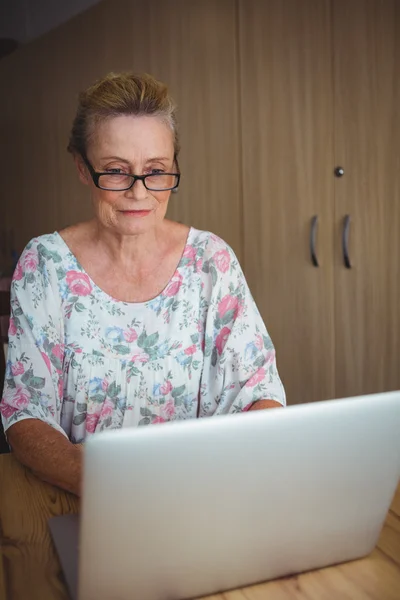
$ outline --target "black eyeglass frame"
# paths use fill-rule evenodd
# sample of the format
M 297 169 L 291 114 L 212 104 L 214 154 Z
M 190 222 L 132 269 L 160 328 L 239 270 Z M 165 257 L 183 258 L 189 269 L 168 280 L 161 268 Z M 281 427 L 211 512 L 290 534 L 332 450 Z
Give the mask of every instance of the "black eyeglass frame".
M 128 187 L 115 189 L 102 187 L 99 183 L 100 176 L 107 175 L 109 176 L 113 174 L 109 172 L 97 172 L 90 163 L 86 157 L 82 154 L 82 158 L 89 171 L 93 181 L 96 187 L 103 190 L 110 191 L 126 191 L 132 188 L 136 181 L 139 180 L 143 182 L 143 184 L 148 191 L 152 191 L 156 192 L 176 190 L 179 186 L 181 174 L 179 173 L 160 173 L 160 175 L 168 175 L 175 176 L 177 180 L 176 184 L 170 188 L 156 189 L 148 187 L 146 183 L 146 178 L 151 177 L 157 176 L 157 173 L 143 175 L 125 174 L 127 176 L 132 178 L 132 183 Z M 173 159 L 178 167 L 177 156 Z

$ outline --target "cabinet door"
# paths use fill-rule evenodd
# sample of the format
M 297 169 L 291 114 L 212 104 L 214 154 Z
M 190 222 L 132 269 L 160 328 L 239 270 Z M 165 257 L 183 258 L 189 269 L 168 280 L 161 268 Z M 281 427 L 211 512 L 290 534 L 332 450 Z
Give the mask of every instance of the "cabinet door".
M 330 2 L 323 0 L 241 0 L 239 7 L 241 110 L 243 176 L 242 180 L 245 270 L 251 289 L 277 349 L 277 363 L 290 404 L 325 399 L 334 396 L 333 215 L 333 182 L 331 176 L 333 156 Z M 311 263 L 309 242 L 311 218 L 318 214 L 317 255 L 320 267 L 316 267 Z
M 335 0 L 333 4 L 335 115 L 335 164 L 344 167 L 344 176 L 335 180 L 336 233 L 335 272 L 336 373 L 336 387 L 338 396 L 356 395 L 400 388 L 400 301 L 400 92 L 399 78 L 400 52 L 400 6 L 398 0 Z M 350 215 L 349 248 L 350 269 L 344 266 L 342 247 L 343 218 Z

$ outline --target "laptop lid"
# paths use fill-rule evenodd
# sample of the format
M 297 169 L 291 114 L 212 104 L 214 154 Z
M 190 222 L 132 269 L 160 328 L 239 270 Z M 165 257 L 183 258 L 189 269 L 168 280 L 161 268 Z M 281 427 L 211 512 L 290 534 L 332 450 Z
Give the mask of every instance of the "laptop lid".
M 288 407 L 283 410 L 271 410 L 103 433 L 89 439 L 85 452 L 84 487 L 82 515 L 79 596 L 80 600 L 131 600 L 157 600 L 191 598 L 357 558 L 370 552 L 374 547 L 398 482 L 400 471 L 400 392 Z

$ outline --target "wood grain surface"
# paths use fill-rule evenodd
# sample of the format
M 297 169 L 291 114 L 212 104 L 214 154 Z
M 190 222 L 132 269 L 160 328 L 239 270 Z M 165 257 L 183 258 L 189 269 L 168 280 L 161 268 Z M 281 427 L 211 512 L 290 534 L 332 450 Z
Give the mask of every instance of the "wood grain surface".
M 1 557 L 0 564 L 0 600 L 69 600 L 57 557 L 50 538 L 47 522 L 52 516 L 79 512 L 79 502 L 77 498 L 40 481 L 17 462 L 12 455 L 2 455 L 0 459 L 0 540 Z M 339 600 L 400 600 L 400 489 L 399 485 L 375 551 L 367 558 L 322 569 L 208 597 L 208 600 Z
M 400 58 L 400 3 L 396 0 L 335 0 L 332 4 L 333 15 L 335 126 L 335 164 L 344 168 L 344 177 L 334 178 L 335 192 L 335 300 L 336 397 L 342 397 L 400 389 L 399 349 L 400 311 L 399 295 L 400 275 L 400 114 L 399 110 L 400 96 L 399 64 Z M 343 262 L 342 239 L 344 215 L 350 215 L 349 252 L 352 268 L 346 268 Z
M 333 189 L 331 173 L 333 169 L 333 100 L 331 66 L 330 2 L 326 0 L 240 0 L 239 29 L 244 219 L 244 267 L 248 282 L 276 348 L 278 368 L 286 390 L 288 404 L 294 404 L 335 398 L 333 252 Z M 316 248 L 320 267 L 313 267 L 310 255 L 310 238 L 311 220 L 316 214 L 319 218 Z
M 47 522 L 53 516 L 79 512 L 79 502 L 76 497 L 40 481 L 26 469 L 11 455 L 0 455 L 0 515 L 1 557 L 0 578 L 2 574 L 4 580 L 0 582 L 0 591 L 4 590 L 1 599 L 10 600 L 67 600 L 68 596 L 62 577 L 59 563 L 52 544 Z

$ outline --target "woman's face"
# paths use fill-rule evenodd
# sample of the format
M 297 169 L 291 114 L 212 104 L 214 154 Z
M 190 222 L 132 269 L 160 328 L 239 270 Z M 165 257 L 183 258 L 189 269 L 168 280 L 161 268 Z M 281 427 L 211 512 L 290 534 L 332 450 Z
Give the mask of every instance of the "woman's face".
M 96 172 L 118 172 L 139 175 L 162 172 L 175 172 L 173 136 L 171 129 L 159 117 L 147 116 L 120 116 L 106 120 L 97 126 L 87 150 L 87 159 Z M 86 166 L 78 158 L 78 166 L 81 180 L 90 186 L 92 198 L 97 218 L 103 226 L 121 235 L 133 235 L 147 232 L 154 228 L 164 219 L 171 191 L 150 191 L 145 188 L 143 181 L 136 180 L 132 188 L 125 191 L 112 191 L 100 189 L 96 187 Z

